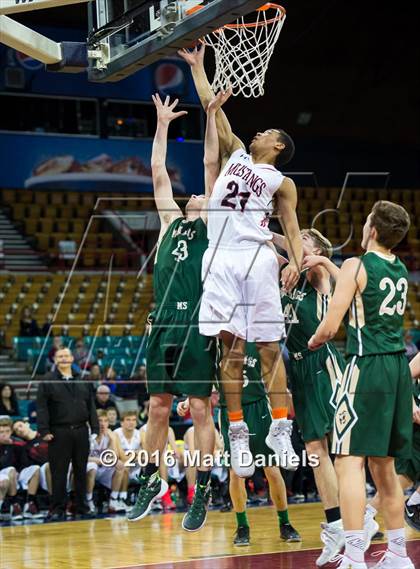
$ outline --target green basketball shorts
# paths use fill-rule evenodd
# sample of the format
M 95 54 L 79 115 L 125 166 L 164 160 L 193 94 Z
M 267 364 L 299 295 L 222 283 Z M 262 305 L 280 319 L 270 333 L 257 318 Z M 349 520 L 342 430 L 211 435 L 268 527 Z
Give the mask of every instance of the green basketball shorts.
M 289 376 L 291 385 L 296 419 L 304 442 L 323 439 L 327 435 L 332 432 L 333 428 L 336 400 L 345 366 L 344 359 L 333 345 L 328 344 L 319 350 L 314 352 L 306 351 L 302 353 L 296 353 L 290 352 L 290 372 Z
M 216 363 L 216 340 L 200 335 L 198 325 L 198 318 L 189 311 L 177 308 L 177 302 L 160 309 L 158 319 L 152 319 L 151 331 L 148 339 L 146 356 L 147 368 L 147 390 L 151 394 L 169 393 L 178 396 L 187 396 L 206 397 L 210 396 L 215 379 Z
M 385 457 L 389 456 L 411 460 L 413 431 L 412 416 L 412 382 L 407 359 L 404 353 L 351 357 L 346 367 L 338 397 L 334 426 L 332 450 L 334 454 L 343 455 Z

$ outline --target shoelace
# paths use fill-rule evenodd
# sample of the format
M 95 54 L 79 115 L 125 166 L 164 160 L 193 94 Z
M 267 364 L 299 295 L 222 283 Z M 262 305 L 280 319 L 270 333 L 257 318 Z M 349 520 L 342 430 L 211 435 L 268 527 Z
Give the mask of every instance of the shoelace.
M 377 557 L 382 556 L 380 560 L 379 558 L 378 564 L 382 563 L 384 568 L 388 567 L 391 568 L 391 565 L 388 564 L 388 561 L 392 561 L 387 556 L 388 550 L 381 550 L 372 553 L 372 557 Z
M 330 563 L 336 563 L 338 567 L 339 562 L 340 564 L 344 558 L 344 554 L 337 554 L 337 555 L 330 559 Z
M 330 528 L 327 529 L 327 525 L 325 524 L 321 524 L 323 531 L 322 531 L 320 536 L 321 540 L 325 545 L 336 544 L 336 540 L 335 539 L 331 534 L 335 534 L 334 530 Z
M 245 445 L 248 440 L 248 435 L 243 429 L 235 431 L 231 431 L 231 434 L 230 441 L 232 449 L 237 450 L 239 450 L 242 446 L 244 443 Z

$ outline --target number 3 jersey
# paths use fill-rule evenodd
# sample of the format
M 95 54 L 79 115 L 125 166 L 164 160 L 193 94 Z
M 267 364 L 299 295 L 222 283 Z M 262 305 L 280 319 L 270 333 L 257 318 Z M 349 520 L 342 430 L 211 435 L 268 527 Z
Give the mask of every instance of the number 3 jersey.
M 176 303 L 175 308 L 194 310 L 202 295 L 201 269 L 203 255 L 208 246 L 207 231 L 206 225 L 201 218 L 190 222 L 181 217 L 171 223 L 160 242 L 155 261 L 154 272 L 154 293 L 157 306 Z
M 256 247 L 261 243 L 271 239 L 272 235 L 268 228 L 269 217 L 273 209 L 273 197 L 285 178 L 272 164 L 254 164 L 250 155 L 241 149 L 233 153 L 216 181 L 208 206 L 208 228 L 209 246 L 231 249 Z
M 359 356 L 386 354 L 405 351 L 403 336 L 403 318 L 407 301 L 408 285 L 408 270 L 398 257 L 392 256 L 386 256 L 380 253 L 371 251 L 363 255 L 360 259 L 366 271 L 367 277 L 367 285 L 362 293 L 357 292 L 350 307 L 347 319 L 347 354 Z

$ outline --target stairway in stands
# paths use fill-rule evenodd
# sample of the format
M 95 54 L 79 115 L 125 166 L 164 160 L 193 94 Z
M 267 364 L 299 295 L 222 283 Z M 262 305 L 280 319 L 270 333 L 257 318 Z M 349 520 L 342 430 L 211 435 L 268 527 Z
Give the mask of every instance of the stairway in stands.
M 47 266 L 43 263 L 41 259 L 15 227 L 3 211 L 0 211 L 0 239 L 3 243 L 4 260 L 2 268 L 11 271 L 43 271 L 47 270 Z
M 27 368 L 27 364 L 24 362 L 18 362 L 12 358 L 9 354 L 0 354 L 0 383 L 9 383 L 13 386 L 19 399 L 28 399 L 27 388 L 31 379 L 31 375 Z M 31 394 L 33 395 L 36 390 L 36 384 L 33 384 L 31 388 Z

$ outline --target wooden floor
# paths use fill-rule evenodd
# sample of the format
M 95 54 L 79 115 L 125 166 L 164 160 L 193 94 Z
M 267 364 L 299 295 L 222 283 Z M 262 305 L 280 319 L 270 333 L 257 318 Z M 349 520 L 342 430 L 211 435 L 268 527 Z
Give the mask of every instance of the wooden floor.
M 215 569 L 269 567 L 288 569 L 304 569 L 315 566 L 314 561 L 319 552 L 313 550 L 320 547 L 319 524 L 322 519 L 322 510 L 319 504 L 290 505 L 290 521 L 302 535 L 303 543 L 285 544 L 279 538 L 276 511 L 266 506 L 248 510 L 251 529 L 251 547 L 236 548 L 231 544 L 235 528 L 235 517 L 233 513 L 210 512 L 206 526 L 199 532 L 191 534 L 181 530 L 182 514 L 152 515 L 139 522 L 129 523 L 123 517 L 86 521 L 3 527 L 0 531 L 0 565 L 2 569 L 100 569 L 135 568 L 153 565 L 155 569 L 180 569 L 186 567 L 193 569 Z M 420 568 L 420 534 L 407 527 L 411 556 L 416 555 Z

